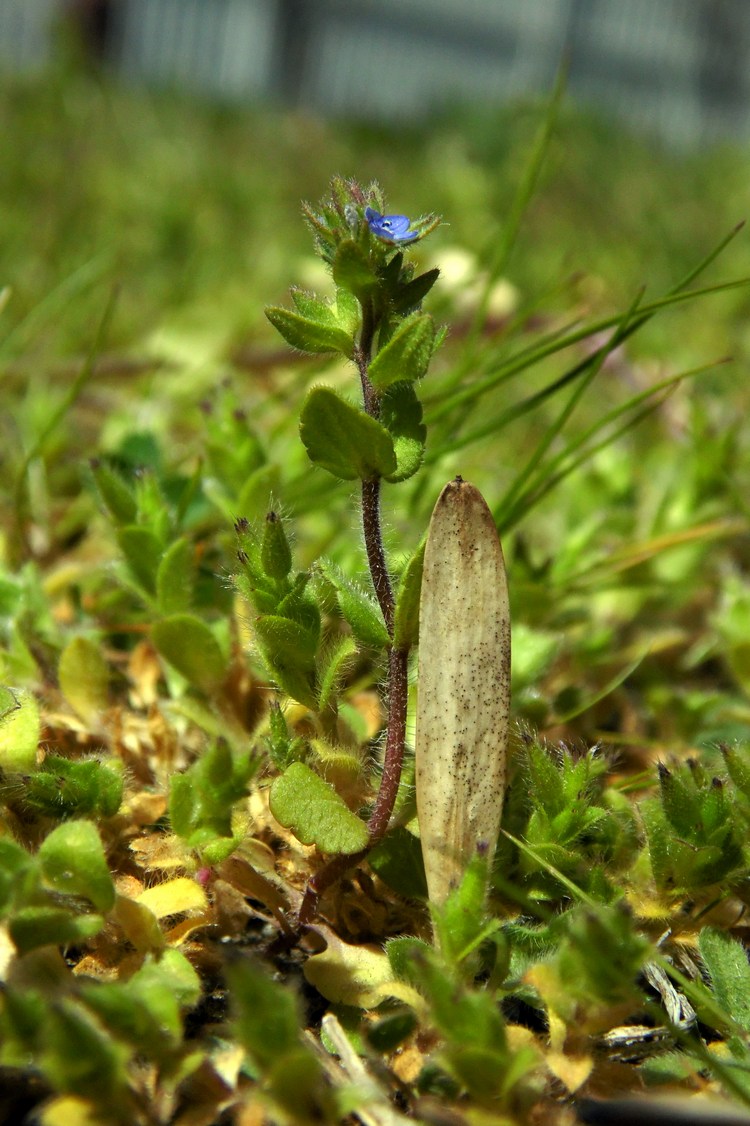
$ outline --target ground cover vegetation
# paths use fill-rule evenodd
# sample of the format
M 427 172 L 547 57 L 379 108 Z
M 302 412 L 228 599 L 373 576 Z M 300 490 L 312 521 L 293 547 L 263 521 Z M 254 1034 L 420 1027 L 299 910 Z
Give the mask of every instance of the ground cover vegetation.
M 666 154 L 552 103 L 388 133 L 267 110 L 248 112 L 118 89 L 85 72 L 68 70 L 4 87 L 0 238 L 3 249 L 0 598 L 0 1088 L 8 1122 L 71 1123 L 571 1123 L 596 1120 L 603 1099 L 665 1092 L 691 1106 L 710 1096 L 740 1110 L 750 1104 L 750 970 L 745 953 L 750 792 L 747 367 L 750 245 L 741 227 L 749 161 L 731 148 L 698 155 Z M 458 474 L 480 490 L 503 540 L 513 629 L 511 734 L 500 837 L 461 861 L 465 877 L 429 910 L 416 810 L 414 748 L 418 704 L 419 602 L 425 534 L 438 497 Z M 503 732 L 501 695 L 485 730 Z

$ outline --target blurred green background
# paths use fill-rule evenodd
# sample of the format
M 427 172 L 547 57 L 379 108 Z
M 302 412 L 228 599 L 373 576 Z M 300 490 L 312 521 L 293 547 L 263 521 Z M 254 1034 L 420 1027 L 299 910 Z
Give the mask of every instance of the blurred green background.
M 547 103 L 541 95 L 500 108 L 462 107 L 422 121 L 358 124 L 268 105 L 251 108 L 185 93 L 159 92 L 112 81 L 69 43 L 43 72 L 4 78 L 0 109 L 4 154 L 0 175 L 2 270 L 3 483 L 8 517 L 28 452 L 43 447 L 42 474 L 28 486 L 45 528 L 36 553 L 46 567 L 60 566 L 67 547 L 97 528 L 90 495 L 80 490 L 84 460 L 103 451 L 133 465 L 154 461 L 191 473 L 202 456 L 203 403 L 221 399 L 243 409 L 277 469 L 277 496 L 294 522 L 301 565 L 325 551 L 356 573 L 361 562 L 348 491 L 309 471 L 295 428 L 305 388 L 322 378 L 341 384 L 350 377 L 343 366 L 293 355 L 262 316 L 264 303 L 282 302 L 291 283 L 324 291 L 330 283 L 313 257 L 299 202 L 321 198 L 333 173 L 380 182 L 394 212 L 443 214 L 445 224 L 416 252 L 420 265 L 441 266 L 429 308 L 450 332 L 423 396 L 429 422 L 448 394 L 557 330 L 623 314 L 645 285 L 645 301 L 657 299 L 694 267 L 744 218 L 750 158 L 738 142 L 679 152 L 564 102 L 502 277 L 486 281 L 508 230 Z M 638 426 L 595 454 L 553 489 L 517 506 L 506 528 L 515 602 L 517 707 L 521 715 L 552 729 L 587 712 L 582 734 L 634 741 L 674 737 L 709 742 L 717 733 L 750 731 L 743 621 L 750 613 L 747 565 L 748 288 L 740 287 L 664 310 L 610 358 L 572 413 L 564 433 L 577 434 L 663 380 L 701 367 Z M 552 435 L 563 401 L 546 397 L 510 426 L 499 425 L 508 407 L 543 389 L 603 341 L 593 334 L 446 415 L 431 432 L 427 473 L 386 496 L 386 520 L 394 551 L 412 550 L 443 482 L 459 471 L 482 487 L 502 525 L 503 502 L 519 471 L 549 437 L 550 457 L 564 449 L 564 437 Z M 696 286 L 750 276 L 750 240 L 740 231 Z M 65 399 L 92 348 L 96 365 L 69 410 Z M 483 299 L 489 316 L 478 339 L 471 335 Z M 482 424 L 486 432 L 473 443 L 463 437 Z M 213 527 L 226 536 L 229 512 Z

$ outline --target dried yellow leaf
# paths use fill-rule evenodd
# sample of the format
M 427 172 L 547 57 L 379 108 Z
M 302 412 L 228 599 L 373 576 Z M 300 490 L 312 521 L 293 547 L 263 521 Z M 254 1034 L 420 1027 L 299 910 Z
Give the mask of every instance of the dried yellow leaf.
M 427 538 L 421 594 L 418 697 L 416 727 L 416 799 L 429 896 L 433 904 L 441 905 L 460 881 L 470 859 L 480 848 L 491 856 L 497 843 L 505 788 L 510 696 L 510 621 L 506 573 L 500 541 L 491 514 L 479 490 L 458 477 L 444 487 L 433 512 Z
M 158 919 L 188 911 L 203 910 L 208 906 L 205 893 L 198 883 L 187 877 L 180 877 L 158 884 L 143 891 L 136 902 L 147 907 Z
M 382 1002 L 387 994 L 380 988 L 394 982 L 394 976 L 387 956 L 382 947 L 364 944 L 354 945 L 345 943 L 329 928 L 323 925 L 316 925 L 312 929 L 324 939 L 327 945 L 325 950 L 308 958 L 303 967 L 304 976 L 326 999 L 335 1003 L 364 1008 L 374 1007 Z
M 591 1055 L 573 1056 L 561 1052 L 549 1051 L 545 1057 L 545 1061 L 551 1073 L 564 1084 L 568 1091 L 572 1093 L 579 1089 L 589 1077 L 593 1069 L 594 1060 Z

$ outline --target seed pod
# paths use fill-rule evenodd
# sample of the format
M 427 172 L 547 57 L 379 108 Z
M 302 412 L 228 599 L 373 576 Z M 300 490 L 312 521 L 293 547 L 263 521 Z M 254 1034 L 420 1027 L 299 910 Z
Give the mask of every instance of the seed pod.
M 479 850 L 491 859 L 497 842 L 505 788 L 510 696 L 510 621 L 506 573 L 500 541 L 490 512 L 479 490 L 459 477 L 445 486 L 433 511 L 426 545 L 420 607 L 419 677 L 416 728 L 416 800 L 430 902 L 439 907 L 458 884 L 470 859 Z

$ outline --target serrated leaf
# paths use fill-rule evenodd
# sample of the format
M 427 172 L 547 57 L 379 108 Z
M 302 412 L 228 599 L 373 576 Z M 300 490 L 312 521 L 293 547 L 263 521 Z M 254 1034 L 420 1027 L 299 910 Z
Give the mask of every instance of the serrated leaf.
M 156 622 L 152 628 L 152 640 L 161 656 L 193 685 L 209 695 L 223 683 L 226 671 L 226 663 L 217 639 L 207 624 L 195 616 L 188 614 L 176 614 Z
M 272 814 L 280 824 L 291 830 L 300 842 L 306 845 L 315 845 L 324 853 L 352 855 L 365 848 L 368 841 L 367 825 L 351 811 L 337 792 L 317 774 L 302 762 L 292 764 L 271 786 L 269 802 Z
M 317 387 L 310 392 L 302 408 L 300 427 L 300 435 L 311 461 L 341 479 L 348 480 L 387 477 L 397 470 L 397 462 L 393 440 L 385 427 L 341 398 L 331 388 Z
M 419 608 L 424 561 L 425 543 L 423 542 L 409 561 L 402 575 L 397 595 L 394 619 L 394 647 L 405 649 L 417 644 L 419 639 Z
M 385 475 L 387 480 L 393 483 L 404 481 L 415 474 L 422 463 L 427 432 L 422 420 L 422 406 L 411 383 L 400 382 L 389 387 L 380 400 L 381 421 L 391 435 L 397 464 L 394 472 Z
M 422 377 L 426 371 L 432 356 L 435 332 L 433 320 L 428 314 L 416 313 L 404 320 L 397 330 L 373 358 L 368 369 L 368 377 L 375 388 L 381 391 L 397 382 L 412 382 Z
M 189 609 L 192 600 L 194 576 L 192 545 L 182 536 L 171 544 L 163 556 L 159 564 L 156 577 L 156 587 L 157 599 L 161 612 L 166 615 L 178 613 Z
M 95 722 L 100 713 L 108 707 L 108 693 L 109 669 L 101 653 L 99 645 L 89 638 L 78 637 L 71 640 L 62 652 L 58 667 L 58 676 L 60 688 L 67 701 L 80 717 L 89 723 Z
M 73 820 L 60 825 L 50 832 L 40 846 L 38 855 L 44 877 L 56 891 L 89 899 L 98 910 L 105 913 L 112 909 L 115 901 L 115 888 L 99 835 L 93 824 L 86 820 Z
M 426 544 L 420 606 L 420 639 L 415 753 L 417 809 L 430 901 L 440 907 L 461 881 L 463 873 L 477 851 L 485 851 L 489 862 L 496 847 L 505 787 L 505 765 L 509 718 L 510 674 L 510 623 L 506 574 L 500 543 L 491 514 L 478 489 L 458 478 L 444 487 L 432 515 Z
M 9 770 L 29 770 L 35 766 L 37 757 L 41 728 L 40 716 L 38 703 L 32 694 L 26 690 L 20 689 L 11 694 L 16 705 L 11 707 L 6 699 L 5 705 L 7 709 L 0 720 L 0 767 Z
M 380 609 L 371 596 L 349 580 L 337 566 L 328 560 L 321 560 L 319 566 L 324 576 L 335 587 L 341 613 L 351 628 L 355 638 L 363 644 L 375 648 L 382 648 L 389 645 L 390 639 Z
M 353 338 L 336 324 L 322 324 L 285 308 L 272 306 L 265 309 L 265 315 L 270 322 L 291 346 L 301 351 L 316 354 L 339 352 L 348 357 L 352 354 Z
M 358 244 L 350 239 L 341 241 L 337 249 L 333 263 L 333 279 L 337 286 L 347 290 L 358 296 L 369 292 L 378 285 L 378 279 L 371 265 L 367 255 Z
M 137 525 L 129 525 L 118 529 L 117 535 L 118 544 L 133 577 L 144 591 L 152 595 L 156 593 L 156 578 L 163 552 L 163 546 L 157 535 L 148 527 Z

